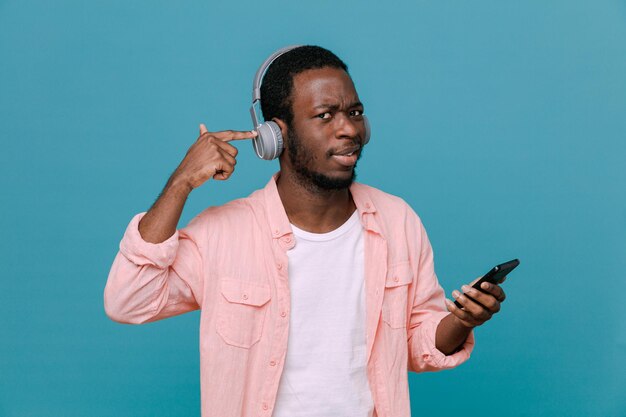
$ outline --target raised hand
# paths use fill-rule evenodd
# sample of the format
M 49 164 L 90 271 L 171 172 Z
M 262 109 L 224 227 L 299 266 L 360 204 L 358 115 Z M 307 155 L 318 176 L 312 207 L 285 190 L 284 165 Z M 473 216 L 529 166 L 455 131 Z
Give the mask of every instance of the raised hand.
M 253 131 L 231 131 L 209 132 L 202 123 L 200 129 L 200 135 L 194 144 L 190 147 L 182 161 L 171 176 L 161 194 L 139 223 L 139 232 L 144 240 L 151 243 L 160 243 L 167 239 L 174 234 L 185 203 L 190 192 L 212 178 L 216 180 L 226 180 L 232 175 L 236 163 L 237 149 L 228 142 L 235 140 L 242 140 L 256 137 L 257 133 Z
M 190 189 L 195 189 L 211 178 L 218 180 L 227 180 L 232 174 L 235 167 L 238 150 L 228 142 L 235 140 L 244 140 L 256 137 L 257 131 L 235 131 L 231 130 L 215 132 L 209 132 L 204 124 L 200 124 L 200 135 L 196 141 L 190 148 L 182 161 L 172 176 L 171 181 L 186 184 Z

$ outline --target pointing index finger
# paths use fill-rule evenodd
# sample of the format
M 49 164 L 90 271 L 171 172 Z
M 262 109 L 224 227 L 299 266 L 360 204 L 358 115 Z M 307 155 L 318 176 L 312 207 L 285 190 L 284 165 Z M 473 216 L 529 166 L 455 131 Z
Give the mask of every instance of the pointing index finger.
M 255 130 L 249 131 L 240 131 L 228 130 L 226 131 L 215 132 L 213 135 L 218 139 L 227 142 L 233 140 L 242 140 L 255 138 L 257 136 L 257 132 Z

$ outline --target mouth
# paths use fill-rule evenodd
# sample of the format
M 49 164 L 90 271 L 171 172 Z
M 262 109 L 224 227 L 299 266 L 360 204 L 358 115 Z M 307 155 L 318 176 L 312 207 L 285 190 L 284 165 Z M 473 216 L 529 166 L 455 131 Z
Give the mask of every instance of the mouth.
M 360 150 L 360 146 L 358 145 L 352 145 L 354 146 L 347 147 L 340 150 L 331 152 L 331 155 L 336 156 L 351 156 L 356 153 Z
M 360 146 L 354 145 L 331 153 L 331 157 L 337 162 L 341 165 L 345 167 L 353 167 L 356 163 L 359 154 Z

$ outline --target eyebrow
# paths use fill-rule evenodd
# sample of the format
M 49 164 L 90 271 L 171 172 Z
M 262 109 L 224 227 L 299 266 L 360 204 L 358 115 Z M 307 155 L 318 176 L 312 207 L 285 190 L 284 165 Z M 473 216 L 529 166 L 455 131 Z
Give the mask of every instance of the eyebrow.
M 323 103 L 313 107 L 315 108 L 313 109 L 323 109 L 336 110 L 340 108 L 340 105 L 336 104 L 331 104 Z M 363 104 L 359 101 L 351 103 L 348 107 L 348 108 L 361 107 L 363 107 Z

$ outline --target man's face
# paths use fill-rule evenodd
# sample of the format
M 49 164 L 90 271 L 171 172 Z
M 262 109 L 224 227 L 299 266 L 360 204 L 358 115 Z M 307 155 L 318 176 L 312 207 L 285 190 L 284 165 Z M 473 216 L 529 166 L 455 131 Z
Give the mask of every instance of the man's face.
M 288 136 L 286 140 L 287 165 L 295 172 L 302 184 L 309 188 L 326 190 L 341 189 L 349 187 L 355 176 L 356 161 L 360 158 L 365 131 L 363 116 L 363 106 L 360 102 L 353 83 L 348 74 L 340 69 L 327 67 L 319 69 L 307 70 L 295 76 L 293 80 L 292 103 L 293 120 L 288 129 Z

